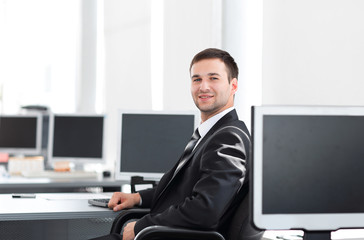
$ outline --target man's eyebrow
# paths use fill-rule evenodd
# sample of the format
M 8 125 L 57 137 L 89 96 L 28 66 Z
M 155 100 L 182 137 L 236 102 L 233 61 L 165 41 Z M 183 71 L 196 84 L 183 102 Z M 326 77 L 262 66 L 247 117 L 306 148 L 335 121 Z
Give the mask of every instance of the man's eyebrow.
M 215 75 L 220 76 L 220 74 L 216 73 L 209 73 L 206 75 L 211 76 L 217 76 Z M 194 74 L 196 75 L 192 75 L 191 78 L 196 78 L 201 76 L 198 74 Z
M 216 76 L 214 75 L 220 76 L 220 74 L 216 73 L 208 73 L 208 76 Z

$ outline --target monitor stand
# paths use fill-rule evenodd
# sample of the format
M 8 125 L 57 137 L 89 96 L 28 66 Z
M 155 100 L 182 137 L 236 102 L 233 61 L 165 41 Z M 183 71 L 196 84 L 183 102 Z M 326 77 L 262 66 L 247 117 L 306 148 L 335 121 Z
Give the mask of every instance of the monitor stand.
M 331 231 L 304 231 L 304 235 L 303 240 L 331 240 Z

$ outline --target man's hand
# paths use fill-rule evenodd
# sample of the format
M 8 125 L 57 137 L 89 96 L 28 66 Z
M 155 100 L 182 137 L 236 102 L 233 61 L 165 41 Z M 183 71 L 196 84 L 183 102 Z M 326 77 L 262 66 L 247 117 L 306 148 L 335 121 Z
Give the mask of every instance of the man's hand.
M 129 193 L 115 192 L 112 196 L 107 206 L 115 211 L 119 211 L 123 209 L 130 208 L 131 208 L 140 203 L 140 197 L 139 193 L 135 193 L 131 194 Z
M 127 224 L 124 228 L 123 233 L 123 240 L 133 240 L 135 236 L 134 229 L 135 223 L 137 222 L 133 221 L 135 222 L 131 222 Z

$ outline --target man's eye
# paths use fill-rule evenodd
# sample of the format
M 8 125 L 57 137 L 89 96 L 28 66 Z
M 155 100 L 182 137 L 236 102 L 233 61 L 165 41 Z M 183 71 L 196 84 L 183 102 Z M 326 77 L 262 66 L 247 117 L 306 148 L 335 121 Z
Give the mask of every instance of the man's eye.
M 211 77 L 212 80 L 218 80 L 218 78 L 216 77 Z
M 202 80 L 199 78 L 193 79 L 194 82 L 197 82 Z

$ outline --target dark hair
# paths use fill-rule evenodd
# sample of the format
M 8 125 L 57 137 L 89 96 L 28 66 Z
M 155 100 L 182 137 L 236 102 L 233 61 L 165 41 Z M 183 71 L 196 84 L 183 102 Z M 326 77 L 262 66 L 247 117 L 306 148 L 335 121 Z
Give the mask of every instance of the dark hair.
M 225 65 L 227 69 L 229 82 L 234 78 L 238 79 L 238 75 L 239 71 L 238 67 L 235 61 L 231 55 L 227 52 L 219 49 L 213 48 L 208 48 L 196 54 L 192 60 L 190 66 L 190 73 L 192 67 L 195 63 L 205 59 L 212 59 L 216 58 L 219 59 L 224 62 Z

